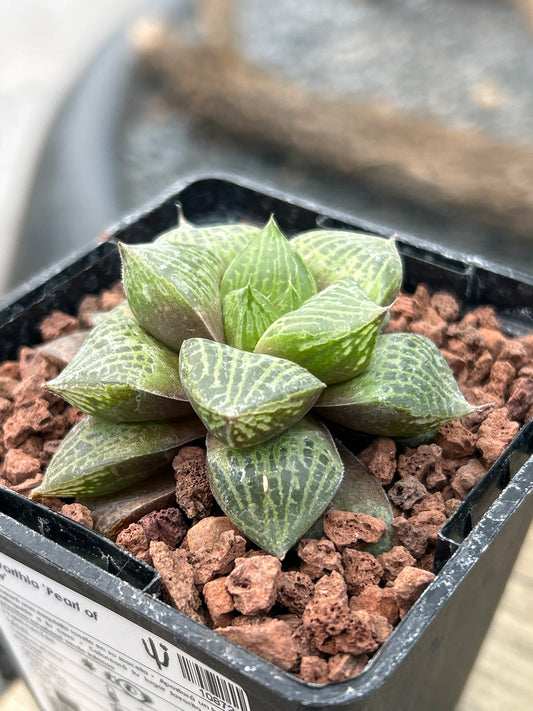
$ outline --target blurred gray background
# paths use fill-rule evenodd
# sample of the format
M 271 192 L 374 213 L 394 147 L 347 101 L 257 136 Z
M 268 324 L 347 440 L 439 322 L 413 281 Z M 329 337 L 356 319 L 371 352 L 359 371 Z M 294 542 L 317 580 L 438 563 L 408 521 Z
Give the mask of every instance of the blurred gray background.
M 229 172 L 416 235 L 533 274 L 533 4 L 527 0 L 367 0 L 308 0 L 304 3 L 252 0 L 112 0 L 0 0 L 0 247 L 0 295 L 71 251 L 93 243 L 114 220 L 144 203 L 175 180 L 199 173 Z M 502 708 L 521 709 L 532 685 L 527 669 L 533 655 L 531 607 L 526 598 L 532 584 L 531 564 L 524 563 L 510 583 L 514 597 L 500 612 L 461 701 L 458 711 L 495 711 Z M 0 711 L 32 709 L 28 694 L 19 686 L 15 696 L 0 698 Z
M 36 169 L 50 131 L 68 92 L 79 78 L 88 63 L 111 36 L 146 3 L 141 0 L 96 0 L 90 3 L 79 0 L 0 0 L 0 207 L 2 218 L 0 225 L 0 243 L 4 252 L 0 264 L 0 291 L 4 291 L 10 280 L 10 270 L 17 251 L 17 243 L 31 191 Z M 45 254 L 41 254 L 43 267 L 47 262 Z M 46 250 L 44 243 L 39 251 Z
M 533 4 L 525 0 L 401 0 L 308 0 L 304 3 L 221 0 L 121 0 L 82 3 L 78 0 L 0 0 L 0 76 L 1 126 L 0 176 L 1 238 L 5 256 L 0 263 L 0 291 L 4 292 L 76 248 L 92 243 L 112 223 L 184 176 L 229 172 L 511 267 L 533 272 Z

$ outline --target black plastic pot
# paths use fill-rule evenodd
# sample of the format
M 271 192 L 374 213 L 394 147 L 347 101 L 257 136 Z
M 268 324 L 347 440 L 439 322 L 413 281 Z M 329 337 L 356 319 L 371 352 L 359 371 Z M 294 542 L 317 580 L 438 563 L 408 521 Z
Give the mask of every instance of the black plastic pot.
M 61 516 L 6 489 L 0 489 L 0 620 L 5 636 L 41 706 L 46 711 L 68 711 L 165 709 L 282 710 L 314 709 L 448 711 L 454 707 L 486 631 L 533 514 L 533 423 L 529 422 L 441 531 L 436 564 L 439 574 L 363 672 L 354 680 L 320 687 L 304 683 L 172 609 L 159 599 L 159 580 L 153 569 L 132 557 L 107 540 Z M 14 358 L 19 347 L 39 342 L 38 321 L 53 308 L 74 312 L 81 296 L 102 289 L 120 276 L 116 241 L 143 242 L 176 223 L 176 200 L 182 204 L 186 218 L 197 224 L 243 220 L 263 224 L 272 212 L 287 235 L 317 226 L 347 226 L 386 236 L 393 231 L 282 196 L 214 177 L 175 187 L 173 193 L 120 224 L 107 242 L 36 280 L 0 313 L 0 359 Z M 505 329 L 516 336 L 533 329 L 533 279 L 486 263 L 441 250 L 401 234 L 397 243 L 405 261 L 405 288 L 412 289 L 420 282 L 455 293 L 467 309 L 480 304 L 494 304 Z

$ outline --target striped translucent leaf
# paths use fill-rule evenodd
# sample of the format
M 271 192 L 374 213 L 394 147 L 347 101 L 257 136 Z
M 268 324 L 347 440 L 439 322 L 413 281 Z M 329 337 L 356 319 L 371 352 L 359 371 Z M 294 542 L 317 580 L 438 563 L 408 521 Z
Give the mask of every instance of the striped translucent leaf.
M 268 354 L 294 361 L 304 367 L 323 382 L 330 384 L 348 380 L 364 369 L 371 358 L 377 336 L 387 309 L 376 304 L 368 298 L 352 279 L 343 279 L 307 300 L 300 308 L 284 315 L 274 322 L 260 338 L 254 352 Z
M 370 365 L 365 371 L 348 381 L 330 386 L 324 392 L 317 403 L 318 411 L 325 417 L 358 431 L 393 437 L 408 437 L 437 428 L 449 421 L 462 417 L 475 409 L 465 400 L 458 387 L 449 366 L 437 347 L 428 339 L 423 336 L 407 333 L 379 335 Z
M 318 289 L 322 290 L 331 284 L 345 277 L 352 277 L 368 297 L 377 303 L 387 305 L 393 302 L 399 291 L 402 280 L 402 264 L 394 239 L 386 239 L 372 235 L 344 230 L 312 230 L 298 235 L 290 242 L 305 261 L 315 278 Z
M 128 422 L 178 418 L 193 414 L 179 379 L 179 365 L 178 354 L 148 334 L 140 325 L 126 305 L 120 305 L 108 314 L 90 333 L 74 358 L 55 379 L 47 383 L 47 387 L 84 412 L 115 422 Z
M 325 385 L 296 363 L 265 355 L 250 353 L 204 339 L 185 340 L 180 353 L 180 376 L 183 387 L 194 409 L 207 428 L 215 437 L 231 447 L 247 447 L 263 442 L 289 427 L 303 416 L 314 404 Z
M 63 439 L 46 472 L 42 484 L 32 492 L 32 498 L 52 497 L 103 496 L 125 488 L 136 482 L 149 477 L 170 461 L 181 446 L 204 435 L 205 429 L 196 416 L 177 422 L 143 423 L 113 423 L 87 415 Z
M 223 331 L 220 298 L 218 288 L 220 276 L 220 263 L 213 253 L 203 248 L 190 245 L 182 245 L 177 249 L 171 245 L 146 244 L 133 246 L 120 243 L 124 287 L 130 308 L 141 325 L 153 336 L 169 347 L 178 351 L 184 339 L 194 336 L 223 340 Z
M 343 466 L 329 432 L 312 418 L 306 417 L 289 429 L 266 442 L 248 449 L 236 449 L 226 446 L 211 435 L 207 436 L 207 459 L 209 479 L 214 496 L 225 513 L 245 535 L 269 553 L 282 558 L 321 514 L 332 498 L 342 478 Z
M 361 513 L 380 518 L 388 525 L 388 534 L 376 544 L 369 545 L 365 549 L 376 555 L 391 548 L 394 535 L 394 530 L 391 525 L 394 515 L 387 495 L 381 484 L 376 477 L 354 454 L 341 443 L 337 441 L 336 445 L 344 467 L 343 478 L 335 494 L 327 508 L 356 513 Z M 305 534 L 305 538 L 321 538 L 325 536 L 321 517 Z
M 232 324 L 226 333 L 226 342 L 233 347 L 253 352 L 259 334 L 263 333 L 276 318 L 277 312 L 271 302 L 258 291 L 248 285 L 240 289 L 227 293 L 223 300 L 224 323 Z
M 241 329 L 241 318 L 234 308 L 226 308 L 226 296 L 232 292 L 249 287 L 266 299 L 272 308 L 271 322 L 285 313 L 298 307 L 308 298 L 316 293 L 315 281 L 308 268 L 280 231 L 272 217 L 266 226 L 240 253 L 229 266 L 222 279 L 220 289 L 223 305 L 224 332 L 229 343 L 236 340 L 234 334 Z M 262 333 L 260 329 L 262 321 L 250 321 L 255 327 L 249 339 L 255 344 Z M 243 308 L 246 308 L 246 298 L 243 298 Z
M 277 313 L 286 313 L 299 308 L 304 301 L 302 299 L 302 293 L 294 284 L 291 279 L 285 289 L 272 301 Z M 316 294 L 316 289 L 314 289 L 312 294 L 306 298 L 311 298 L 312 295 Z
M 208 249 L 220 259 L 223 271 L 248 243 L 254 237 L 260 232 L 260 228 L 251 225 L 239 224 L 221 224 L 202 227 L 194 227 L 189 223 L 180 223 L 180 226 L 167 231 L 159 236 L 154 242 L 158 244 L 170 244 L 175 246 L 184 245 L 193 245 Z

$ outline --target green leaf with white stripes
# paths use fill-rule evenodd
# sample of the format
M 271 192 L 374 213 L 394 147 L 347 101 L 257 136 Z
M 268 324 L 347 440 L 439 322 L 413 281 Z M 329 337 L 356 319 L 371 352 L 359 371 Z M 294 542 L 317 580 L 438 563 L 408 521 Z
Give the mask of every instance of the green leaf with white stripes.
M 179 226 L 162 234 L 155 240 L 155 244 L 170 244 L 176 247 L 183 245 L 191 245 L 201 247 L 209 250 L 219 257 L 223 272 L 231 262 L 253 238 L 259 234 L 261 229 L 252 225 L 240 224 L 221 224 L 202 227 L 194 227 L 189 223 L 181 224 Z
M 247 449 L 236 449 L 226 446 L 211 435 L 207 436 L 207 457 L 208 475 L 213 493 L 222 509 L 241 531 L 264 550 L 281 558 L 301 537 L 322 513 L 334 495 L 342 479 L 343 466 L 328 430 L 311 418 L 306 417 L 289 429 L 266 442 Z
M 125 304 L 121 304 L 106 315 L 102 321 L 90 331 L 84 343 L 73 359 L 56 378 L 46 384 L 47 388 L 86 413 L 116 422 L 129 422 L 179 418 L 193 413 L 179 379 L 179 365 L 178 354 L 151 336 L 143 329 Z
M 398 294 L 402 280 L 402 262 L 396 246 L 394 238 L 386 239 L 372 235 L 344 230 L 312 230 L 298 235 L 291 240 L 291 244 L 304 260 L 315 278 L 318 289 L 321 290 L 346 276 L 354 279 L 367 296 L 378 304 L 389 305 Z
M 193 338 L 184 342 L 180 354 L 180 379 L 193 408 L 209 430 L 215 437 L 231 447 L 248 447 L 263 442 L 289 427 L 302 417 L 313 405 L 324 387 L 323 383 L 297 364 L 267 355 L 250 353 L 204 339 Z
M 364 372 L 348 381 L 330 386 L 324 391 L 317 404 L 317 412 L 327 418 L 352 429 L 373 434 L 394 437 L 410 437 L 439 427 L 447 422 L 461 417 L 475 410 L 464 398 L 446 361 L 435 344 L 424 336 L 407 333 L 379 335 L 370 365 Z
M 241 252 L 232 262 L 223 276 L 220 287 L 223 306 L 224 331 L 228 343 L 238 342 L 238 335 L 242 330 L 242 320 L 246 319 L 251 329 L 247 340 L 251 345 L 250 351 L 269 324 L 285 313 L 299 307 L 308 298 L 316 293 L 315 281 L 308 268 L 280 231 L 272 217 L 266 226 Z M 261 305 L 261 319 L 256 319 L 259 294 L 267 306 Z M 250 317 L 243 316 L 240 311 L 251 308 L 252 312 Z M 226 298 L 233 292 L 239 292 L 230 301 Z M 254 301 L 250 303 L 249 296 L 251 292 L 254 296 Z M 236 306 L 241 298 L 240 309 Z M 242 291 L 248 288 L 252 291 Z M 266 320 L 270 321 L 264 326 Z
M 63 439 L 48 468 L 42 483 L 32 493 L 31 498 L 56 497 L 101 496 L 120 490 L 157 472 L 174 457 L 180 447 L 204 435 L 205 429 L 196 416 L 177 422 L 143 423 L 113 423 L 87 415 Z
M 210 251 L 198 246 L 182 245 L 178 249 L 170 244 L 145 244 L 132 246 L 120 242 L 119 247 L 122 260 L 124 288 L 130 308 L 141 325 L 153 336 L 174 350 L 179 350 L 184 339 L 195 336 L 223 340 L 223 331 L 219 287 L 221 264 L 217 257 Z
M 231 328 L 226 331 L 226 342 L 233 347 L 248 351 L 253 351 L 257 338 L 257 334 L 264 332 L 277 316 L 277 312 L 271 302 L 258 291 L 248 285 L 240 289 L 227 293 L 223 300 L 224 323 L 231 324 Z
M 262 353 L 292 360 L 308 370 L 323 382 L 329 384 L 349 380 L 366 367 L 371 357 L 377 337 L 387 310 L 370 300 L 352 279 L 342 279 L 308 300 L 300 308 L 286 314 L 274 322 L 260 338 L 255 348 L 255 353 Z

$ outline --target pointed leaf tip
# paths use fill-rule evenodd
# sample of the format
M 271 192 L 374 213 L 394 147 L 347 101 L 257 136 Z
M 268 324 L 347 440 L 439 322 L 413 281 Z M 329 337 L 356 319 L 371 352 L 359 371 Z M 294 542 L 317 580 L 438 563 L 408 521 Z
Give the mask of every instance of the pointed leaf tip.
M 272 217 L 265 227 L 239 254 L 230 265 L 223 276 L 220 287 L 223 306 L 223 317 L 226 340 L 230 343 L 238 343 L 244 320 L 250 328 L 247 339 L 251 351 L 264 331 L 276 318 L 298 307 L 308 298 L 316 293 L 316 286 L 313 276 L 301 258 L 293 249 L 276 224 Z M 245 310 L 251 310 L 251 315 L 247 315 Z M 253 300 L 249 301 L 252 293 Z
M 102 496 L 122 489 L 151 475 L 171 460 L 181 446 L 204 435 L 206 430 L 196 416 L 177 422 L 143 423 L 112 423 L 87 415 L 63 439 L 46 472 L 42 484 L 32 492 L 32 498 L 84 496 Z
M 464 398 L 445 359 L 435 344 L 424 336 L 408 333 L 394 333 L 379 336 L 370 365 L 365 371 L 348 381 L 327 387 L 317 403 L 317 411 L 327 418 L 340 423 L 352 429 L 373 434 L 394 437 L 410 437 L 437 428 L 446 423 L 472 412 L 474 408 Z
M 288 430 L 264 443 L 245 449 L 236 449 L 228 447 L 209 434 L 207 441 L 208 474 L 214 495 L 222 509 L 242 532 L 267 552 L 282 558 L 321 514 L 335 493 L 342 478 L 343 466 L 329 432 L 312 418 L 306 417 Z
M 56 378 L 46 384 L 49 389 L 86 413 L 117 422 L 145 421 L 177 418 L 192 414 L 192 410 L 187 400 L 179 379 L 179 367 L 178 354 L 148 334 L 141 326 L 124 303 L 106 315 L 99 324 L 91 330 L 84 343 L 73 359 Z
M 347 380 L 364 370 L 371 358 L 375 343 L 387 310 L 371 301 L 350 277 L 337 282 L 309 299 L 299 308 L 281 317 L 270 326 L 258 341 L 254 352 L 264 353 L 291 360 L 300 364 L 323 382 L 330 384 Z
M 192 335 L 223 340 L 222 314 L 218 287 L 220 276 L 220 261 L 211 251 L 192 245 L 181 245 L 179 250 L 169 244 L 126 245 L 119 243 L 122 262 L 124 288 L 130 308 L 141 325 L 153 336 L 174 350 L 179 350 L 184 339 Z
M 180 354 L 180 376 L 182 384 L 193 408 L 213 435 L 229 446 L 236 447 L 247 447 L 266 440 L 291 426 L 311 408 L 325 386 L 322 382 L 295 363 L 270 356 L 250 353 L 204 339 L 190 339 L 184 342 Z
M 263 333 L 276 319 L 277 311 L 270 301 L 259 292 L 248 284 L 243 288 L 229 292 L 223 299 L 223 313 L 226 341 L 228 345 L 247 351 L 253 351 L 259 335 Z

